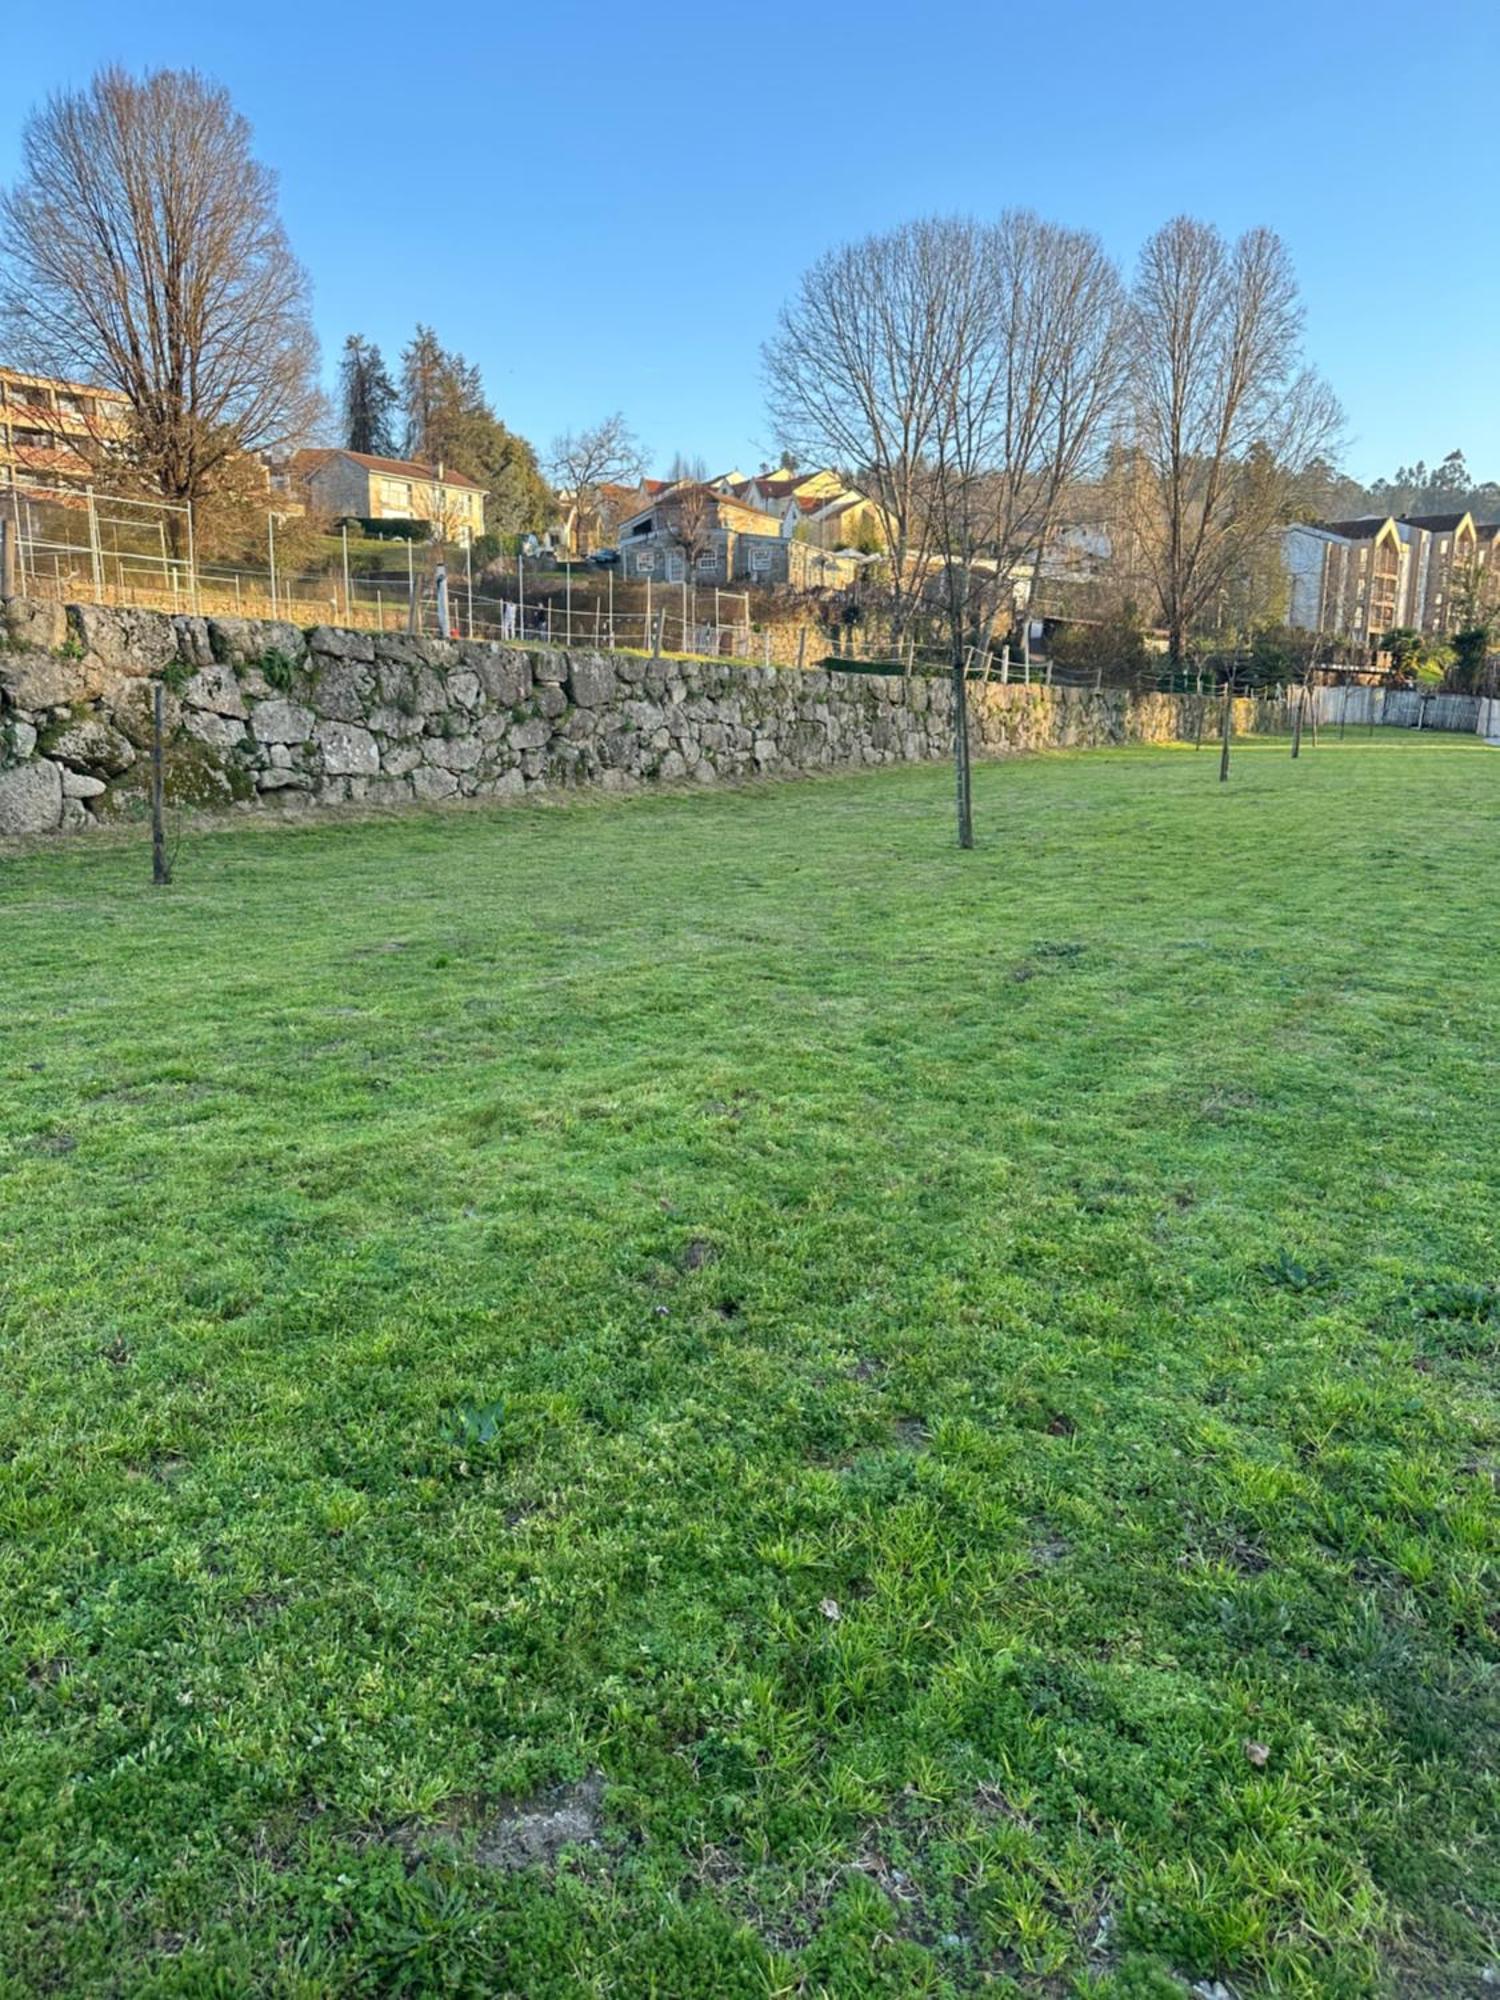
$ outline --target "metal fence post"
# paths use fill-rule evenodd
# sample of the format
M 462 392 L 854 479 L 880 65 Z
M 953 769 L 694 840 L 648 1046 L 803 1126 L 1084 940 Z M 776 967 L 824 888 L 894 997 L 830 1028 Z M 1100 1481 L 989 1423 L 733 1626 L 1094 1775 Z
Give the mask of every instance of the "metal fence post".
M 90 483 L 86 488 L 86 500 L 92 580 L 96 593 L 101 596 L 103 588 L 102 553 L 100 545 L 97 512 L 93 487 Z
M 194 616 L 200 612 L 199 586 L 196 559 L 195 529 L 192 504 L 188 503 L 186 510 L 187 541 L 188 557 L 190 604 Z

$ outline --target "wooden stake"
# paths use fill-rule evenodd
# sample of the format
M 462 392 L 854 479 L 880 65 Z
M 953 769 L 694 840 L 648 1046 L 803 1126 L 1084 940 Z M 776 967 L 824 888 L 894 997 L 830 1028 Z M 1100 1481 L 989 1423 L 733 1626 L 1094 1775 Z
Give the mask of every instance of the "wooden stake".
M 171 871 L 166 852 L 164 816 L 164 771 L 165 687 L 157 680 L 153 690 L 153 721 L 151 755 L 151 811 L 153 884 L 161 886 L 171 883 Z
M 1233 695 L 1233 680 L 1225 682 L 1222 722 L 1221 755 L 1219 774 L 1220 783 L 1228 781 L 1233 721 L 1232 717 Z

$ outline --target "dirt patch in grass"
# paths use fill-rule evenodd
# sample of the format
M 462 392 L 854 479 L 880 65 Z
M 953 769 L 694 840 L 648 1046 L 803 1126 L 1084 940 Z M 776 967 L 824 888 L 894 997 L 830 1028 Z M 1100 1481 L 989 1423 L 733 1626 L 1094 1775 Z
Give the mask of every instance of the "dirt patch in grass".
M 461 1848 L 476 1867 L 507 1873 L 553 1866 L 567 1848 L 596 1845 L 601 1830 L 604 1778 L 595 1771 L 577 1783 L 556 1787 L 531 1799 L 486 1806 L 474 1801 L 458 1802 L 443 1821 L 431 1826 L 402 1828 L 395 1837 L 397 1845 L 415 1855 L 431 1853 L 435 1848 Z

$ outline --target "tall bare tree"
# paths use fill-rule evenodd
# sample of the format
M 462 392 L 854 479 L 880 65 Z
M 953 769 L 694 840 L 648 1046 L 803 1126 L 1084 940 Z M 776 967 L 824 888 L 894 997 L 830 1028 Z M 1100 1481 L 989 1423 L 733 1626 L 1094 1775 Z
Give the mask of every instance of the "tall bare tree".
M 1123 297 L 1118 277 L 1094 238 L 1012 211 L 993 224 L 940 219 L 914 223 L 827 256 L 809 272 L 765 354 L 773 416 L 787 444 L 838 464 L 863 486 L 877 507 L 890 549 L 892 621 L 898 635 L 938 578 L 953 677 L 954 747 L 960 845 L 972 845 L 967 732 L 967 663 L 1003 607 L 1013 614 L 1017 582 L 1029 558 L 1033 576 L 1069 488 L 1090 466 L 1121 387 Z
M 830 463 L 867 493 L 877 511 L 889 557 L 889 608 L 894 638 L 900 639 L 926 588 L 931 524 L 928 487 L 939 391 L 932 364 L 942 303 L 933 265 L 935 224 L 916 223 L 828 252 L 803 275 L 794 298 L 781 310 L 776 332 L 763 351 L 770 414 L 781 444 L 801 463 Z
M 612 485 L 637 485 L 645 471 L 645 455 L 639 442 L 618 411 L 589 428 L 559 436 L 553 442 L 548 468 L 549 475 L 560 496 L 566 496 L 575 510 L 577 553 L 587 554 L 591 551 L 581 544 L 589 538 L 590 524 L 597 522 L 601 532 L 606 526 L 605 489 Z
M 304 439 L 322 412 L 306 279 L 277 217 L 274 175 L 252 155 L 250 129 L 223 89 L 192 71 L 158 70 L 139 79 L 108 67 L 81 92 L 54 95 L 23 131 L 21 178 L 0 199 L 0 317 L 18 354 L 36 369 L 87 380 L 118 392 L 130 409 L 130 459 L 150 486 L 175 503 L 198 503 L 230 463 L 247 453 L 280 451 Z
M 1155 234 L 1143 249 L 1132 299 L 1133 369 L 1132 469 L 1126 483 L 1134 504 L 1135 545 L 1158 593 L 1173 667 L 1184 664 L 1192 636 L 1256 547 L 1294 509 L 1298 480 L 1336 439 L 1342 418 L 1332 393 L 1302 361 L 1303 311 L 1286 247 L 1272 231 L 1255 228 L 1231 245 L 1210 225 L 1179 216 Z

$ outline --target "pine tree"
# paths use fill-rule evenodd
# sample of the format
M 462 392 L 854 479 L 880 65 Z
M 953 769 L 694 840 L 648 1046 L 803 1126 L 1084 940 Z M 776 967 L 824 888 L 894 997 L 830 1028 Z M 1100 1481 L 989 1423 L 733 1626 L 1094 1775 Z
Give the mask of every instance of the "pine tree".
M 354 333 L 346 338 L 340 374 L 341 423 L 346 449 L 379 456 L 393 456 L 397 448 L 392 423 L 399 399 L 378 347 Z
M 401 399 L 405 415 L 405 453 L 411 458 L 434 466 L 443 455 L 438 410 L 451 398 L 444 381 L 451 372 L 452 361 L 440 345 L 433 329 L 419 323 L 401 358 Z
M 405 415 L 405 448 L 408 455 L 424 464 L 464 474 L 487 488 L 486 519 L 491 532 L 510 532 L 544 525 L 551 498 L 531 444 L 508 431 L 495 415 L 485 395 L 479 369 L 457 352 L 444 349 L 431 328 L 419 324 L 402 355 L 402 399 Z

